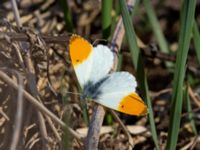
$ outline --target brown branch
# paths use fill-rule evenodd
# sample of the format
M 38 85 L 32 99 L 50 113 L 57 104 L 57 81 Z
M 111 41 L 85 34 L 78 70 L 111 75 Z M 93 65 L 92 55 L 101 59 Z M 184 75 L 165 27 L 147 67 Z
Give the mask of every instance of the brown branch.
M 176 60 L 176 56 L 174 55 L 168 54 L 161 52 L 157 47 L 155 52 L 154 48 L 153 47 L 152 49 L 151 43 L 150 45 L 141 46 L 141 50 L 142 54 L 143 55 L 148 58 L 152 58 L 152 59 L 156 58 L 162 61 L 166 61 L 175 62 Z M 5 32 L 0 32 L 0 42 L 2 41 L 6 42 L 7 41 L 21 41 L 30 42 L 31 40 L 29 36 L 27 34 L 23 33 Z M 66 45 L 67 44 L 69 40 L 69 36 L 67 35 L 60 35 L 56 36 L 48 35 L 41 35 L 43 34 L 39 35 L 38 36 L 47 43 L 53 43 L 62 44 Z M 187 62 L 188 60 L 188 69 L 192 72 L 196 74 L 194 75 L 200 76 L 200 71 L 195 66 L 198 66 L 198 64 L 194 66 L 193 59 L 193 58 L 189 56 Z M 117 44 L 118 48 L 121 45 L 120 40 L 122 37 L 118 37 L 115 39 L 114 38 L 117 35 L 113 35 L 113 40 L 114 41 L 110 43 L 115 50 L 117 48 L 114 46 L 112 44 L 115 43 Z M 130 53 L 126 52 L 123 52 L 123 54 L 127 55 Z M 116 32 L 115 32 L 115 34 L 119 34 Z M 116 43 L 114 40 L 117 40 Z M 119 44 L 118 45 L 117 43 L 119 42 Z M 119 23 L 118 25 L 120 25 Z M 54 52 L 56 52 L 55 50 Z
M 54 124 L 50 118 L 46 115 L 45 116 L 47 121 L 52 130 L 56 137 L 59 142 L 62 140 L 54 125 Z
M 44 114 L 50 117 L 52 120 L 63 128 L 66 128 L 72 135 L 74 137 L 80 141 L 83 141 L 83 136 L 77 133 L 73 130 L 70 128 L 66 126 L 66 124 L 55 115 L 47 109 L 44 105 L 39 102 L 31 95 L 27 92 L 28 91 L 23 90 L 23 95 L 26 99 L 27 100 L 37 109 Z M 7 76 L 4 72 L 0 71 L 0 78 L 4 81 L 10 86 L 12 87 L 16 90 L 18 90 L 19 86 L 18 84 L 14 82 L 11 78 Z
M 85 150 L 97 150 L 99 139 L 100 131 L 104 117 L 105 113 L 105 111 L 103 107 L 104 106 L 97 105 L 95 108 L 93 113 L 92 116 L 89 127 L 86 140 L 85 146 Z
M 10 148 L 10 150 L 13 150 L 17 149 L 17 145 L 19 141 L 20 137 L 20 133 L 22 124 L 23 112 L 23 88 L 24 88 L 23 84 L 23 80 L 22 75 L 21 77 L 19 73 L 17 73 L 18 78 L 19 82 L 18 92 L 17 105 L 16 109 L 17 109 L 15 117 L 15 124 L 14 128 L 15 126 L 13 133 L 12 140 Z
M 0 41 L 5 41 L 9 40 L 12 41 L 16 41 L 20 42 L 22 41 L 26 42 L 30 42 L 30 38 L 27 34 L 23 33 L 7 32 L 0 32 Z M 40 37 L 47 43 L 55 43 L 66 44 L 68 42 L 69 38 L 69 36 L 67 35 L 57 35 L 59 36 L 45 35 L 39 34 Z
M 30 91 L 33 95 L 33 96 L 38 98 L 39 99 L 40 99 L 36 86 L 35 72 L 32 61 L 31 62 L 30 55 L 30 51 L 28 51 L 27 50 L 29 45 L 25 42 L 20 42 L 20 44 L 19 44 L 21 48 L 24 52 L 27 51 L 27 57 L 25 57 L 25 63 L 27 67 L 27 71 L 28 85 L 30 89 Z M 39 128 L 40 128 L 43 145 L 44 150 L 45 149 L 49 149 L 48 138 L 48 136 L 45 121 L 43 115 L 40 111 L 37 111 L 37 114 L 39 122 Z M 16 0 L 11 0 L 13 12 L 14 12 L 15 19 L 18 28 L 22 27 L 22 23 L 21 22 L 19 13 L 18 8 L 16 2 Z
M 2 107 L 0 107 L 0 114 L 6 119 L 4 120 L 10 121 L 10 119 L 6 113 L 4 112 Z
M 100 131 L 104 117 L 105 113 L 103 106 L 99 105 L 94 109 L 94 112 L 93 112 L 89 128 L 86 140 L 85 149 L 88 150 L 97 150 L 98 148 L 99 139 Z M 118 58 L 117 53 L 118 53 L 121 46 L 121 45 L 124 35 L 125 32 L 122 20 L 122 19 L 121 15 L 120 17 L 117 24 L 112 40 L 111 44 L 111 48 L 115 53 L 116 54 L 114 59 L 114 63 L 112 71 L 114 72 L 116 69 L 118 61 Z M 130 0 L 128 2 L 128 4 L 132 6 L 134 1 Z M 117 44 L 117 48 L 116 46 Z
M 134 142 L 130 133 L 129 132 L 129 131 L 122 121 L 120 119 L 116 113 L 115 111 L 111 110 L 110 111 L 112 115 L 119 124 L 124 132 L 127 136 L 128 137 L 129 145 L 128 150 L 132 150 L 133 149 L 135 145 L 134 146 Z
M 22 27 L 21 20 L 20 22 L 20 17 L 17 5 L 16 0 L 11 0 L 12 7 L 14 14 L 15 20 L 18 27 Z

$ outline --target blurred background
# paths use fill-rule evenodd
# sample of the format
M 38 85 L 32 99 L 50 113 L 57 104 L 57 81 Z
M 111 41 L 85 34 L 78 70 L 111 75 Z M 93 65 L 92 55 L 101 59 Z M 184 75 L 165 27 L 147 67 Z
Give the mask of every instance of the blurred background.
M 116 0 L 16 0 L 2 0 L 0 3 L 0 65 L 1 69 L 0 82 L 0 149 L 73 149 L 81 149 L 85 143 L 78 139 L 67 130 L 62 129 L 61 125 L 47 115 L 41 113 L 34 104 L 27 102 L 28 97 L 23 98 L 22 90 L 25 90 L 38 101 L 72 129 L 77 132 L 79 137 L 87 135 L 87 128 L 95 108 L 96 104 L 90 101 L 81 103 L 80 99 L 81 91 L 72 67 L 68 53 L 69 37 L 74 33 L 83 37 L 95 45 L 100 43 L 112 46 L 113 41 L 117 49 L 121 49 L 118 53 L 118 59 L 117 70 L 127 71 L 136 76 L 139 82 L 138 93 L 143 97 L 144 101 L 152 106 L 148 116 L 135 117 L 116 112 L 126 129 L 128 129 L 128 136 L 113 113 L 106 109 L 106 113 L 104 118 L 99 140 L 98 145 L 99 149 L 117 150 L 134 149 L 165 149 L 167 144 L 169 150 L 170 140 L 174 140 L 167 135 L 172 131 L 172 124 L 176 124 L 176 119 L 173 120 L 169 112 L 180 113 L 177 120 L 177 124 L 179 127 L 177 131 L 178 139 L 175 145 L 176 149 L 186 150 L 189 149 L 200 149 L 199 126 L 200 128 L 200 68 L 199 64 L 200 58 L 200 36 L 199 32 L 200 16 L 200 0 L 196 1 L 195 5 L 196 11 L 190 7 L 184 8 L 183 3 L 191 3 L 187 1 L 169 0 L 158 1 L 158 0 L 147 1 L 149 0 L 128 1 L 127 9 L 130 15 L 126 19 L 130 18 L 134 31 L 132 35 L 137 41 L 138 50 L 140 51 L 142 66 L 138 69 L 143 71 L 142 75 L 147 79 L 147 83 L 136 75 L 139 71 L 134 62 L 135 57 L 131 50 L 130 41 L 130 36 L 124 33 L 124 27 L 122 23 L 123 17 L 120 24 L 118 24 L 122 13 L 123 13 L 121 3 Z M 180 34 L 181 30 L 186 31 L 190 31 L 187 36 L 189 43 L 188 47 L 182 47 L 190 50 L 186 55 L 187 61 L 184 65 L 182 95 L 178 108 L 172 104 L 173 95 L 176 95 L 175 86 L 179 82 L 175 82 L 174 75 L 178 67 L 177 58 L 181 53 L 176 52 L 181 49 L 181 39 L 184 39 L 186 34 Z M 185 14 L 185 8 L 189 13 L 190 8 L 194 11 L 194 16 L 185 17 L 194 20 L 192 27 L 187 30 L 187 23 L 192 21 L 181 21 L 181 17 L 184 18 Z M 17 83 L 17 89 L 5 79 L 3 79 L 3 73 L 10 77 L 14 83 Z M 18 8 L 13 7 L 15 2 Z M 143 85 L 147 95 L 144 94 Z M 119 43 L 116 39 L 122 40 Z M 128 27 L 125 26 L 126 33 Z M 117 32 L 117 36 L 113 34 Z

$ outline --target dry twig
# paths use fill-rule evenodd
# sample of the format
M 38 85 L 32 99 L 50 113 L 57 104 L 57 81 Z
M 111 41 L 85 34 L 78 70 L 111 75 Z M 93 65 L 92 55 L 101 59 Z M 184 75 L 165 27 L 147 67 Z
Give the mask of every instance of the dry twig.
M 150 45 L 145 45 L 145 47 L 141 47 L 142 56 L 143 54 L 145 57 L 154 59 L 156 58 L 162 61 L 168 61 L 175 62 L 176 58 L 176 56 L 164 53 L 159 50 L 155 51 L 152 50 Z M 29 36 L 27 34 L 23 33 L 5 32 L 0 32 L 0 41 L 19 41 L 30 42 L 31 40 Z M 40 34 L 42 35 L 37 35 L 47 43 L 56 43 L 64 45 L 66 45 L 67 42 L 68 44 L 69 36 L 70 35 L 60 35 L 56 36 L 48 35 L 44 35 Z M 193 72 L 196 76 L 200 76 L 200 72 L 198 68 L 198 64 L 194 64 L 193 58 L 192 57 L 188 57 L 188 63 L 187 67 L 189 71 Z M 116 40 L 120 39 L 122 37 L 117 37 L 117 39 L 113 39 L 113 41 Z M 129 56 L 129 53 L 125 52 L 122 53 Z M 116 43 L 120 42 L 118 41 L 114 42 Z M 118 46 L 122 44 L 120 43 L 119 43 Z M 58 54 L 55 49 L 54 52 L 56 52 Z M 115 34 L 118 34 L 116 31 Z M 112 36 L 115 37 L 115 36 L 116 35 Z M 115 47 L 116 46 L 112 47 L 115 48 Z M 61 58 L 63 59 L 62 56 Z M 118 25 L 120 25 L 119 23 Z M 111 44 L 112 46 L 112 43 Z
M 100 128 L 101 128 L 103 120 L 105 113 L 105 109 L 104 111 L 103 106 L 98 105 L 95 109 L 92 116 L 88 132 L 86 140 L 85 149 L 88 150 L 97 150 L 99 139 Z M 114 53 L 117 54 L 119 51 L 119 47 L 120 49 L 123 38 L 125 32 L 122 20 L 122 18 L 120 17 L 117 24 L 112 41 L 111 43 L 112 43 L 111 49 L 116 52 Z M 118 61 L 118 57 L 115 55 L 113 69 L 111 70 L 115 72 Z M 134 1 L 130 0 L 128 2 L 128 4 L 132 6 Z M 118 47 L 116 47 L 117 44 Z
M 195 94 L 190 86 L 189 85 L 188 90 L 189 94 L 192 99 L 199 108 L 200 106 L 200 101 L 196 98 Z
M 27 68 L 28 82 L 29 80 L 28 84 L 30 88 L 31 92 L 35 98 L 36 97 L 39 98 L 39 95 L 37 91 L 35 77 L 34 73 L 35 73 L 30 57 L 26 57 L 25 58 L 25 63 L 28 69 Z M 39 125 L 42 137 L 43 145 L 44 149 L 48 149 L 48 138 L 47 131 L 45 123 L 45 121 L 41 112 L 37 111 L 37 113 L 39 121 Z M 17 5 L 15 0 L 11 0 L 12 6 L 15 15 L 15 19 L 18 28 L 22 27 L 22 24 L 20 20 L 20 17 Z M 20 45 L 22 50 L 25 52 L 27 51 L 27 52 L 27 56 L 30 56 L 30 51 L 28 51 L 27 50 L 28 44 L 24 42 L 21 42 Z
M 116 113 L 117 112 L 115 112 L 112 110 L 110 110 L 110 111 L 112 115 L 115 119 L 120 125 L 122 129 L 128 138 L 129 144 L 129 150 L 132 150 L 134 147 L 134 142 L 130 133 L 129 134 L 129 130 L 127 128 L 121 120 Z
M 17 110 L 15 118 L 15 124 L 14 128 L 15 127 L 13 131 L 14 131 L 13 133 L 12 140 L 10 148 L 10 150 L 15 150 L 17 149 L 17 145 L 19 141 L 20 136 L 21 132 L 20 134 L 22 124 L 23 112 L 23 80 L 22 76 L 18 73 L 16 73 L 18 77 L 19 83 L 18 91 L 17 106 L 16 108 Z
M 77 133 L 73 130 L 71 128 L 67 127 L 65 123 L 56 116 L 51 112 L 42 104 L 36 100 L 33 96 L 30 95 L 27 91 L 23 90 L 23 96 L 40 111 L 44 114 L 50 117 L 52 120 L 63 128 L 67 128 L 72 135 L 74 137 L 79 140 L 83 141 L 83 139 L 84 137 Z M 7 76 L 4 72 L 0 71 L 0 78 L 4 81 L 10 86 L 17 90 L 18 90 L 19 85 L 14 82 L 11 78 Z

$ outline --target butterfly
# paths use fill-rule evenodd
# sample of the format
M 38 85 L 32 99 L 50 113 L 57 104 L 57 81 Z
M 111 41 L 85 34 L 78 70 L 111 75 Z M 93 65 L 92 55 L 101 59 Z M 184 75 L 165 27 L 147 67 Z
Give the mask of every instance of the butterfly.
M 99 44 L 95 47 L 86 40 L 80 36 L 74 34 L 70 37 L 69 44 L 69 52 L 72 64 L 75 71 L 76 76 L 83 91 L 82 99 L 89 98 L 100 104 L 104 106 L 126 114 L 139 116 L 147 114 L 147 107 L 143 101 L 140 97 L 136 92 L 137 83 L 135 77 L 129 73 L 124 71 L 120 72 L 114 72 L 109 74 L 109 73 L 113 66 L 114 60 L 114 55 L 112 51 L 106 46 Z

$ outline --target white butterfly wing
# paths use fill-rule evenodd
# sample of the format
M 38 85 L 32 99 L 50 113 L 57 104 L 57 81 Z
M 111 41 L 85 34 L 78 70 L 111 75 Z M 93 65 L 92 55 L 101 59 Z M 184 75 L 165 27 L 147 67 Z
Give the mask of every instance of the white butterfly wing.
M 74 68 L 77 78 L 82 88 L 88 81 L 90 77 L 93 61 L 93 46 L 87 41 L 81 37 L 77 35 L 72 35 L 70 39 L 69 46 L 69 52 L 71 59 L 72 64 Z
M 92 70 L 93 58 L 94 58 L 92 54 L 94 53 L 92 51 L 90 55 L 92 55 L 88 57 L 86 61 L 82 62 L 82 64 L 74 68 L 75 70 L 76 75 L 81 87 L 83 88 L 85 84 L 86 85 L 90 79 L 91 72 Z
M 136 88 L 137 84 L 134 76 L 127 72 L 116 72 L 109 75 L 108 74 L 108 79 L 104 81 L 98 89 L 99 92 L 100 90 L 100 93 L 94 101 L 112 109 L 128 114 L 133 115 L 143 115 L 147 113 L 147 108 L 143 101 L 142 100 L 137 94 L 135 91 L 136 91 Z
M 87 87 L 84 91 L 87 95 L 91 96 L 96 94 L 98 96 L 94 100 L 99 103 L 108 107 L 128 114 L 135 115 L 141 115 L 147 113 L 147 107 L 141 99 L 135 92 L 137 84 L 134 77 L 130 74 L 126 72 L 119 72 L 113 73 L 109 75 L 108 74 L 111 69 L 113 65 L 114 57 L 112 52 L 107 46 L 99 45 L 97 47 L 93 47 L 90 43 L 81 37 L 77 35 L 73 35 L 70 39 L 69 50 L 72 63 L 75 70 L 76 75 L 80 84 L 82 88 Z M 99 82 L 103 82 L 100 85 Z M 99 89 L 95 89 L 96 86 Z
M 107 46 L 101 45 L 97 45 L 97 46 L 93 48 L 93 61 L 94 59 L 92 66 L 90 77 L 90 81 L 94 83 L 98 82 L 98 81 L 106 76 L 107 76 L 113 65 L 114 60 L 114 56 L 112 52 Z
M 90 82 L 91 83 L 95 83 L 106 76 L 108 74 L 112 67 L 114 58 L 113 54 L 110 49 L 106 46 L 100 45 L 94 47 L 87 41 L 81 37 L 77 35 L 73 35 L 70 39 L 69 50 L 72 63 L 77 77 L 80 84 L 83 89 L 84 87 L 84 86 Z

